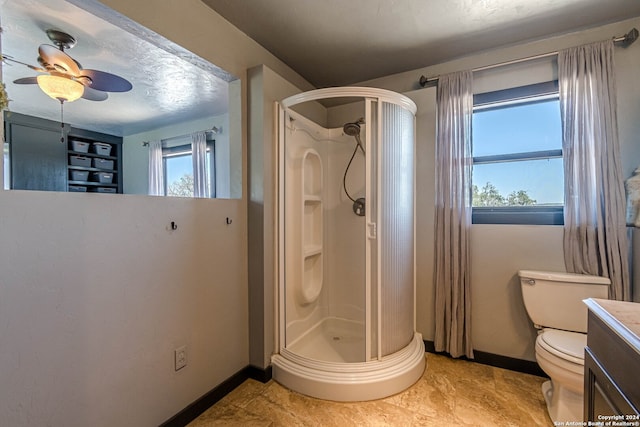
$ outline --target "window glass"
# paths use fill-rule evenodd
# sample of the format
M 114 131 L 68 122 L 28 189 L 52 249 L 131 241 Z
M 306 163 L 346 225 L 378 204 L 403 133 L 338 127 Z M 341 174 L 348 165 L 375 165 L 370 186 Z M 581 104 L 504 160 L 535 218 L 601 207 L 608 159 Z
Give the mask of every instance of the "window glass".
M 564 195 L 564 186 L 562 148 L 562 130 L 557 92 L 549 95 L 548 88 L 534 85 L 530 87 L 519 88 L 487 94 L 495 100 L 490 104 L 474 106 L 472 131 L 473 151 L 472 202 L 474 223 L 511 224 L 561 224 Z M 522 94 L 523 90 L 530 92 L 526 98 L 509 99 L 510 93 Z M 536 95 L 535 90 L 539 87 L 543 87 L 546 92 Z
M 193 162 L 191 153 L 183 155 L 169 156 L 165 157 L 165 166 L 166 194 L 168 196 L 193 197 L 194 191 Z
M 561 120 L 558 99 L 546 100 L 548 101 L 509 105 L 500 108 L 482 109 L 475 109 L 473 116 L 473 157 L 501 154 L 529 152 L 558 149 L 562 148 Z
M 562 158 L 553 158 L 521 161 L 501 162 L 474 165 L 473 172 L 473 206 L 562 206 L 564 197 L 563 184 L 563 163 Z

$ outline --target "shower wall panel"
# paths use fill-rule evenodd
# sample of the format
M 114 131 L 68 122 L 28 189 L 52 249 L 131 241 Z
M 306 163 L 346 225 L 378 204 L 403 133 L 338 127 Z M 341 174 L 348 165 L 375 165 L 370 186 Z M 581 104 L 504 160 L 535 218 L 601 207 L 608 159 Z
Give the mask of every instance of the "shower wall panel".
M 356 147 L 355 138 L 343 134 L 342 128 L 326 129 L 293 112 L 294 121 L 290 121 L 285 138 L 285 246 L 285 290 L 286 322 L 285 345 L 289 346 L 324 319 L 332 317 L 360 324 L 364 333 L 365 311 L 365 224 L 364 217 L 355 215 L 352 209 L 352 201 L 346 196 L 343 186 L 343 177 L 351 156 Z M 317 300 L 312 302 L 304 301 L 300 294 L 300 287 L 304 285 L 303 252 L 299 230 L 304 230 L 304 219 L 301 211 L 304 179 L 303 158 L 310 148 L 319 154 L 323 166 L 322 199 L 323 233 L 322 238 L 323 278 L 322 290 Z M 365 197 L 365 157 L 359 150 L 350 165 L 346 180 L 346 185 L 352 197 Z M 354 117 L 348 116 L 345 121 L 353 121 Z M 365 130 L 363 125 L 363 139 Z
M 286 322 L 285 345 L 290 345 L 327 315 L 327 294 L 325 288 L 326 276 L 322 273 L 322 290 L 317 298 L 311 301 L 305 299 L 303 289 L 305 277 L 304 218 L 305 208 L 324 209 L 321 204 L 307 206 L 304 201 L 305 190 L 303 186 L 305 182 L 305 171 L 302 164 L 306 154 L 311 150 L 320 156 L 320 163 L 326 166 L 326 145 L 323 141 L 323 129 L 305 118 L 297 118 L 290 122 L 285 137 L 285 185 L 284 189 L 286 226 L 284 232 L 285 260 L 284 258 Z M 323 182 L 312 192 L 320 194 L 323 199 L 326 193 Z M 307 182 L 312 174 L 307 171 Z M 322 257 L 325 257 L 325 248 L 322 248 Z M 318 259 L 308 259 L 307 264 Z M 323 217 L 325 212 L 319 212 Z
M 328 151 L 328 171 L 326 179 L 327 197 L 325 224 L 325 241 L 327 245 L 327 264 L 326 268 L 329 297 L 329 315 L 335 317 L 361 322 L 364 322 L 365 262 L 364 239 L 364 218 L 354 214 L 351 201 L 346 195 L 343 188 L 343 179 L 345 170 L 356 145 L 354 137 L 342 135 L 341 129 L 334 129 L 332 139 L 327 143 Z M 354 198 L 364 197 L 365 176 L 364 157 L 361 152 L 357 152 L 350 166 L 346 181 L 349 192 Z

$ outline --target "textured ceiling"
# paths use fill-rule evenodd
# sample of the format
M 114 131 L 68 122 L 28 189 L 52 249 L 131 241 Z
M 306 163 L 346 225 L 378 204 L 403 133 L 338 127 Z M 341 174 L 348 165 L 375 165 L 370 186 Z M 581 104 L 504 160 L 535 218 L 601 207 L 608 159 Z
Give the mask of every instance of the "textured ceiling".
M 201 0 L 278 57 L 317 87 L 345 85 L 440 63 L 477 52 L 521 42 L 569 32 L 633 17 L 640 16 L 640 0 L 321 0 Z
M 640 15 L 640 0 L 283 0 L 201 0 L 281 59 L 317 87 L 344 85 L 431 65 L 479 51 L 598 25 Z M 77 38 L 77 46 L 67 52 L 85 67 L 114 73 L 131 81 L 134 88 L 130 93 L 111 93 L 107 102 L 80 100 L 64 105 L 65 121 L 84 128 L 117 135 L 127 135 L 183 121 L 218 115 L 227 111 L 227 82 L 234 78 L 218 68 L 130 21 L 110 12 L 96 0 L 0 0 L 0 15 L 2 22 L 2 52 L 24 62 L 36 65 L 38 45 L 49 42 L 44 30 L 52 28 L 68 32 Z M 60 116 L 59 105 L 45 95 L 34 85 L 16 85 L 11 82 L 17 78 L 34 76 L 38 73 L 24 66 L 3 64 L 3 78 L 12 101 L 10 107 L 12 111 L 58 120 Z
M 185 121 L 221 115 L 227 111 L 228 82 L 234 78 L 216 67 L 119 15 L 113 14 L 95 0 L 5 0 L 0 2 L 2 25 L 2 52 L 22 62 L 37 66 L 38 45 L 51 43 L 44 31 L 52 28 L 72 34 L 77 40 L 76 46 L 65 52 L 88 69 L 97 69 L 122 76 L 133 84 L 131 92 L 111 93 L 106 101 L 98 102 L 81 99 L 64 105 L 64 121 L 78 127 L 120 136 L 133 134 Z M 17 85 L 12 83 L 15 79 L 34 76 L 39 73 L 20 64 L 3 64 L 3 78 L 11 101 L 11 111 L 60 121 L 60 104 L 46 95 L 35 85 Z

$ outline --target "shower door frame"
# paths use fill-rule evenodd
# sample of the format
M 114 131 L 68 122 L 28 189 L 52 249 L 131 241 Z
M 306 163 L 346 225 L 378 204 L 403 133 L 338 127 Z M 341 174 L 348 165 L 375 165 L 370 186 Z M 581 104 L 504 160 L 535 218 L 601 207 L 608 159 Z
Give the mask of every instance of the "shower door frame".
M 371 343 L 372 337 L 373 318 L 372 309 L 372 270 L 371 266 L 372 256 L 372 246 L 376 245 L 376 253 L 380 253 L 377 246 L 377 218 L 372 218 L 372 213 L 370 207 L 365 208 L 365 315 L 365 362 L 372 360 L 372 347 Z M 365 157 L 365 200 L 377 202 L 378 198 L 373 194 L 372 179 L 373 162 L 374 156 L 370 155 Z M 371 125 L 372 102 L 372 98 L 365 98 L 365 121 L 367 128 L 365 139 L 365 147 L 367 153 L 372 153 L 372 139 L 373 129 Z M 377 345 L 379 349 L 379 336 L 380 326 L 377 325 Z M 379 298 L 378 301 L 378 313 L 377 317 L 379 325 Z M 377 290 L 378 298 L 381 293 Z M 375 212 L 380 212 L 377 207 Z

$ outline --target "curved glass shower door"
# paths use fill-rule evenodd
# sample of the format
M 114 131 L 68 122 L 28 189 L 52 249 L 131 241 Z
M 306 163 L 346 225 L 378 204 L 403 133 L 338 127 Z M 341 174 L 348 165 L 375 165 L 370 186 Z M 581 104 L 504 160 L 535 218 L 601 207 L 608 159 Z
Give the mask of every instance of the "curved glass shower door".
M 380 302 L 379 311 L 380 318 L 379 327 L 380 344 L 377 354 L 381 357 L 397 352 L 409 344 L 413 338 L 415 329 L 414 280 L 414 171 L 414 114 L 399 105 L 387 102 L 380 102 L 380 142 L 376 158 L 380 159 L 376 176 L 378 183 L 378 209 L 377 222 L 380 232 L 378 238 L 379 257 L 377 258 Z

